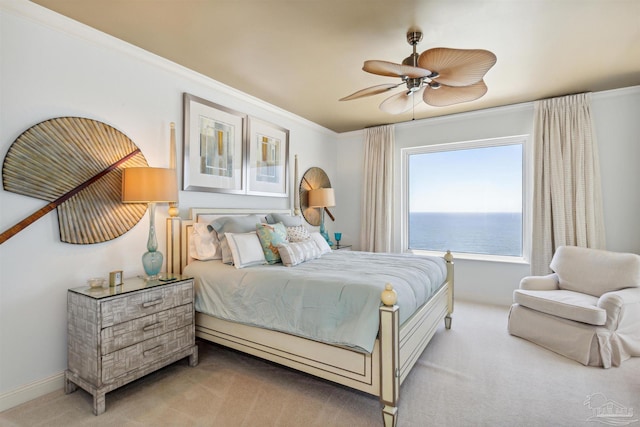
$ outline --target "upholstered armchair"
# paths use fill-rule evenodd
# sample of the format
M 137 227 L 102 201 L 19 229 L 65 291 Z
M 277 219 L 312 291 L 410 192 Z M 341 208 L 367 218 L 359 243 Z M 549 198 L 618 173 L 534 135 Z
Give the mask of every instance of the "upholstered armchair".
M 553 274 L 542 276 L 531 276 L 522 278 L 519 289 L 514 291 L 513 300 L 508 322 L 508 333 L 528 340 L 585 365 L 608 367 L 619 366 L 621 362 L 633 356 L 640 356 L 640 256 L 632 253 L 620 253 L 570 246 L 562 246 L 557 249 L 550 264 Z

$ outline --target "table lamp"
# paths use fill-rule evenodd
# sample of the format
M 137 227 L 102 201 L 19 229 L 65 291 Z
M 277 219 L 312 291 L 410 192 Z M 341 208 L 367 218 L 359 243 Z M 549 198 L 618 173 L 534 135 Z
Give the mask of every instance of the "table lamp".
M 148 280 L 157 279 L 163 264 L 163 254 L 157 250 L 158 246 L 155 229 L 155 209 L 156 203 L 166 203 L 178 201 L 178 193 L 175 169 L 142 167 L 123 168 L 122 197 L 122 203 L 147 203 L 149 208 L 149 235 L 147 243 L 147 252 L 143 254 L 142 259 L 143 266 Z
M 330 207 L 335 206 L 335 196 L 333 188 L 320 188 L 316 189 L 308 190 L 308 197 L 309 207 L 317 208 L 321 208 L 321 218 L 320 233 L 331 247 L 333 245 L 325 228 L 325 223 L 324 219 L 325 215 L 325 207 Z

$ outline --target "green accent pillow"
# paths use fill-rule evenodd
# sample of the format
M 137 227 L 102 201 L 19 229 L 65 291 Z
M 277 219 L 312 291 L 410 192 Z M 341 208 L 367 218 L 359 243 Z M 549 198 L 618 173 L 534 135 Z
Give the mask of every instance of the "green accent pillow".
M 256 225 L 256 231 L 260 241 L 266 259 L 268 264 L 274 264 L 282 261 L 278 249 L 278 245 L 287 242 L 287 232 L 285 227 L 281 221 L 275 224 L 267 224 L 261 223 Z

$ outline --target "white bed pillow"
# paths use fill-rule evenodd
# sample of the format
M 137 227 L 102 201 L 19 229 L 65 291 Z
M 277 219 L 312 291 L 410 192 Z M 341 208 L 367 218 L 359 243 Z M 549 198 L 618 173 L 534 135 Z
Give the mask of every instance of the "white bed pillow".
M 208 224 L 200 223 L 193 224 L 191 235 L 189 237 L 189 256 L 194 259 L 205 261 L 205 260 L 222 259 L 222 253 L 219 240 L 216 231 L 210 231 L 207 225 Z
M 262 219 L 257 215 L 232 215 L 230 216 L 225 216 L 214 219 L 209 225 L 209 227 L 217 232 L 220 242 L 223 263 L 228 264 L 233 264 L 233 257 L 229 247 L 226 241 L 226 233 L 246 233 L 255 231 L 256 224 L 261 223 Z
M 320 250 L 321 255 L 322 254 L 326 253 L 331 252 L 331 248 L 328 244 L 324 237 L 318 232 L 311 232 L 310 234 L 311 240 L 315 242 Z
M 225 233 L 226 241 L 232 254 L 234 266 L 239 269 L 244 268 L 249 266 L 265 264 L 267 263 L 260 241 L 255 231 L 254 232 L 244 233 Z
M 309 260 L 320 257 L 320 251 L 317 244 L 312 240 L 305 240 L 307 241 L 286 243 L 278 245 L 278 250 L 283 264 L 288 267 L 294 266 Z
M 225 264 L 233 265 L 233 255 L 231 251 L 228 243 L 226 237 L 220 241 L 220 245 L 222 256 L 222 262 Z

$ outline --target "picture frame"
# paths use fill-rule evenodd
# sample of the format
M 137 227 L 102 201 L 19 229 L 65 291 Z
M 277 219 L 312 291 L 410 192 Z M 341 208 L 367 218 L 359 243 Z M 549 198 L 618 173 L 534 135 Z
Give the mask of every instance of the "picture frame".
M 247 120 L 247 115 L 190 94 L 184 93 L 183 99 L 184 103 L 183 174 L 183 190 L 240 194 L 245 194 L 245 143 Z
M 254 195 L 276 197 L 288 197 L 289 179 L 289 167 L 288 162 L 289 152 L 289 130 L 262 120 L 251 117 L 248 119 L 247 158 L 247 194 Z
M 109 273 L 109 286 L 112 287 L 122 285 L 123 281 L 122 276 L 122 271 L 113 271 Z

